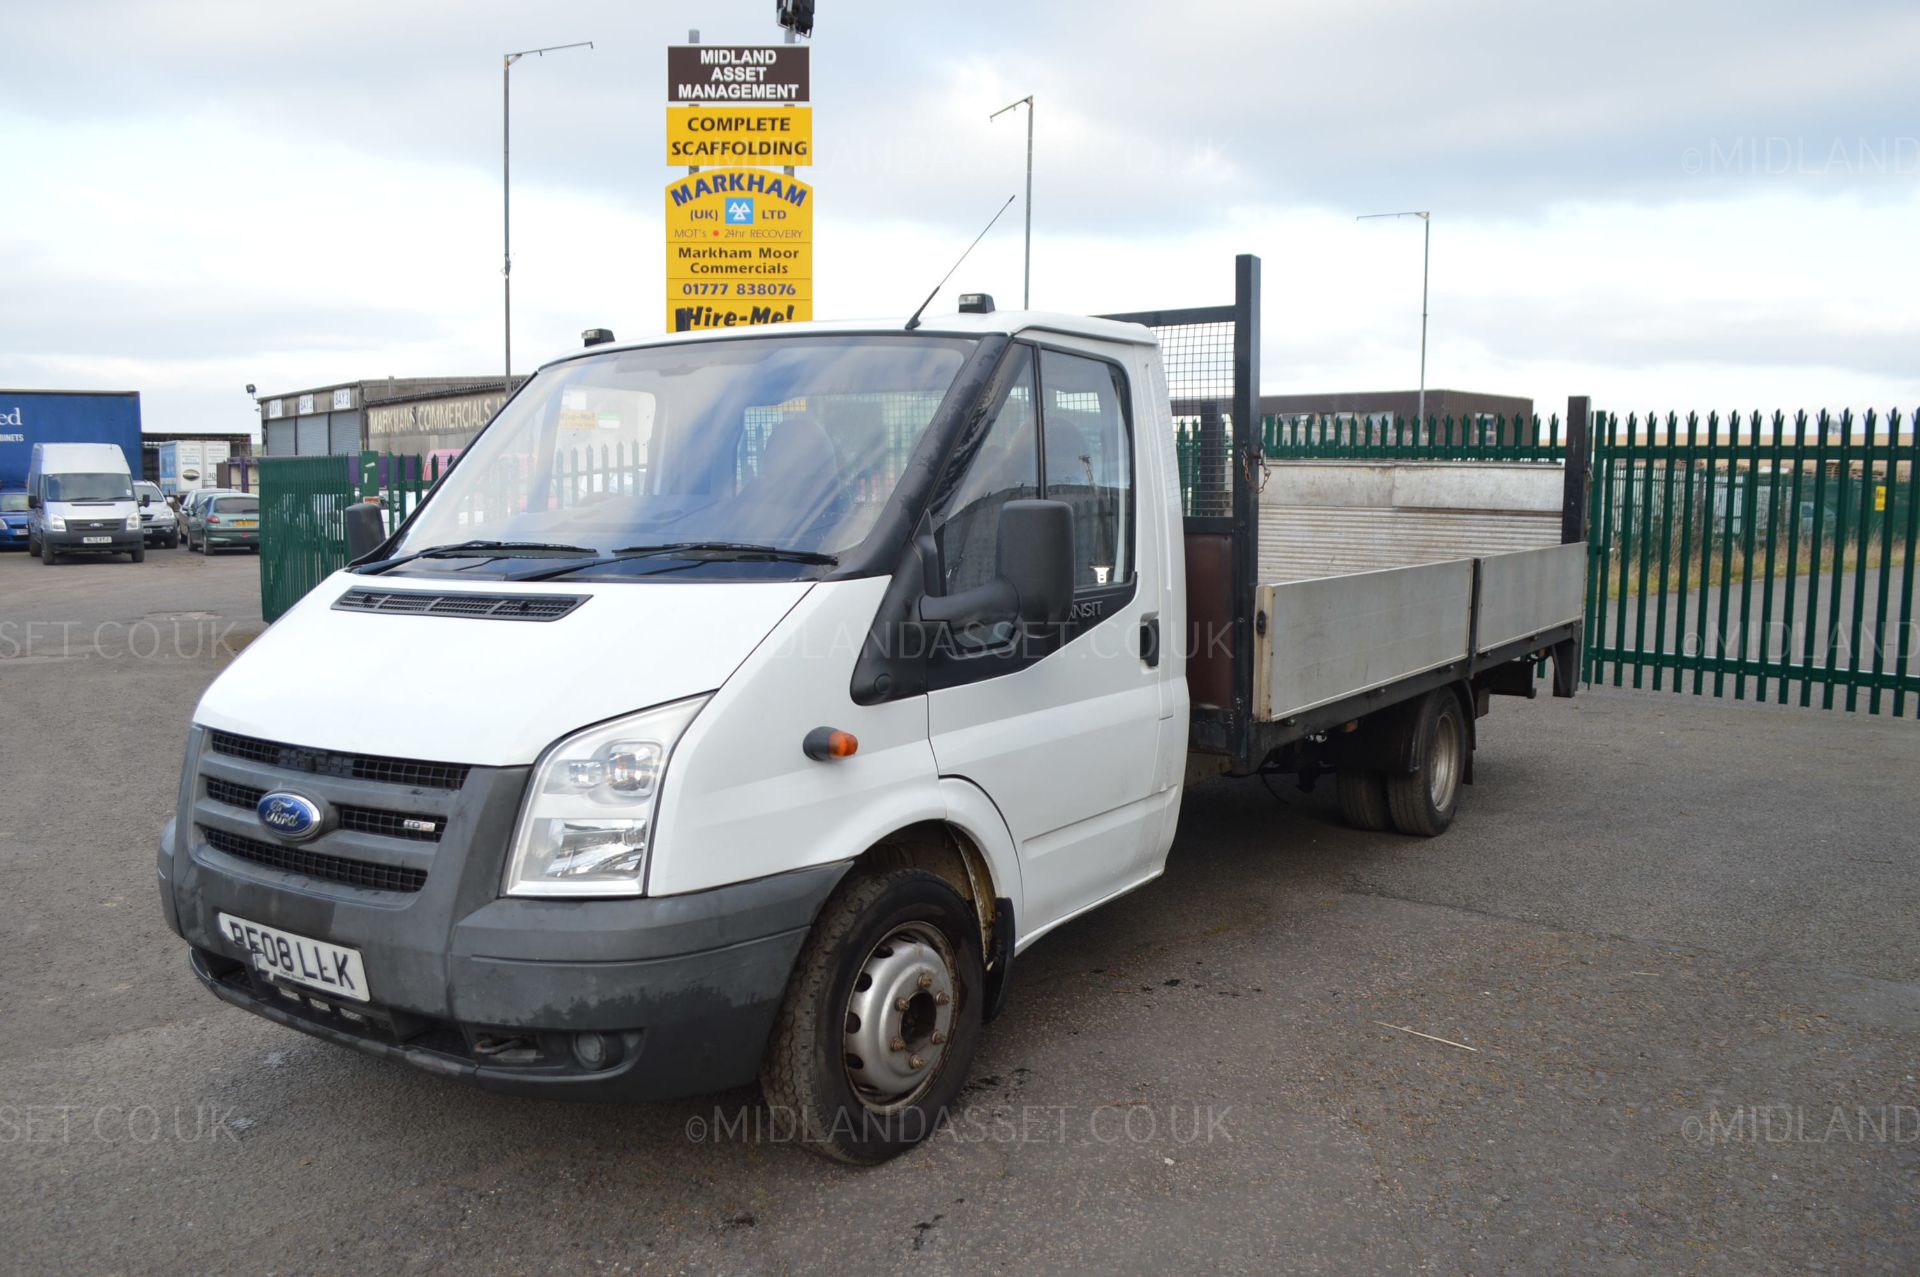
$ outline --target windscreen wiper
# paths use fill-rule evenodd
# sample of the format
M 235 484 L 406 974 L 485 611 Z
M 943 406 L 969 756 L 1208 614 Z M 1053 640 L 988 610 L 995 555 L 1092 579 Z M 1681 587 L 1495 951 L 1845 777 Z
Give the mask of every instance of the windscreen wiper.
M 380 574 L 394 567 L 423 558 L 454 557 L 529 557 L 554 554 L 591 558 L 601 553 L 591 548 L 556 543 L 484 540 L 469 541 L 433 547 L 410 554 L 359 566 L 351 570 L 361 574 Z
M 518 576 L 517 580 L 527 581 L 544 580 L 589 568 L 628 560 L 661 557 L 682 557 L 700 560 L 725 561 L 777 561 L 828 566 L 838 565 L 838 556 L 826 553 L 754 543 L 715 541 L 687 541 L 680 542 L 623 547 L 586 563 L 571 564 L 550 570 Z

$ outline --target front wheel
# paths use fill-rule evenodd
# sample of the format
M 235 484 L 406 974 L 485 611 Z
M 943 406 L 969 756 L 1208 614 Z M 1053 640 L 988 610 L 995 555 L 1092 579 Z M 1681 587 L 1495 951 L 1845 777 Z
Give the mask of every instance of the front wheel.
M 142 543 L 129 552 L 132 563 L 144 563 L 146 556 L 146 546 Z
M 850 879 L 841 885 L 822 911 L 797 962 L 761 1068 L 761 1087 L 777 1124 L 818 1154 L 844 1162 L 873 1165 L 896 1156 L 930 1136 L 965 1081 L 980 1033 L 985 976 L 978 922 L 971 907 L 944 879 L 920 869 L 899 869 Z
M 1415 765 L 1411 773 L 1390 775 L 1387 779 L 1387 794 L 1395 828 L 1406 834 L 1431 837 L 1446 831 L 1454 816 L 1470 750 L 1468 733 L 1460 701 L 1450 690 L 1443 688 L 1430 692 L 1419 708 L 1415 726 Z
M 43 538 L 41 542 L 41 558 L 44 565 L 51 566 L 57 564 L 58 553 L 53 544 Z

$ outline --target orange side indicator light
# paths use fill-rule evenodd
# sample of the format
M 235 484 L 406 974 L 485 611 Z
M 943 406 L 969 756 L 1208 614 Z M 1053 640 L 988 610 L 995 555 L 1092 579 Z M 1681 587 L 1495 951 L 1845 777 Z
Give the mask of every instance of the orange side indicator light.
M 808 732 L 803 742 L 803 750 L 808 757 L 817 761 L 827 761 L 853 756 L 858 748 L 857 738 L 850 733 L 827 727 L 818 727 Z

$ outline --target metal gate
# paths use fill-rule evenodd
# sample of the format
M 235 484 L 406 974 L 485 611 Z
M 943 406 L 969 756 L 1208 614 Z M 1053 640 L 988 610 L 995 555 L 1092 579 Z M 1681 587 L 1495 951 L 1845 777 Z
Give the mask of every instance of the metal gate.
M 269 622 L 277 619 L 321 580 L 347 563 L 344 512 L 358 497 L 357 458 L 348 454 L 263 458 L 258 465 L 260 506 L 260 580 L 262 615 Z
M 263 618 L 271 623 L 328 575 L 345 567 L 348 561 L 344 511 L 355 502 L 372 498 L 381 504 L 387 533 L 395 531 L 451 463 L 447 455 L 414 456 L 367 452 L 262 459 L 258 464 L 261 525 L 260 580 Z
M 1915 488 L 1920 449 L 1912 421 L 1892 414 L 1743 415 L 1598 415 L 1595 432 L 1585 676 L 1592 683 L 1899 715 L 1920 710 L 1920 645 L 1915 642 L 1915 546 L 1920 514 Z

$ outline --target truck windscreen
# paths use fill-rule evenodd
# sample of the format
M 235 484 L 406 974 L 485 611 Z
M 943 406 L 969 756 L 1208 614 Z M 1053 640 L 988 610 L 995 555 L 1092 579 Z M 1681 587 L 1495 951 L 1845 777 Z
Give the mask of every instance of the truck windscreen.
M 133 496 L 130 476 L 124 474 L 104 473 L 66 473 L 45 475 L 45 500 L 50 501 L 75 502 L 82 501 L 114 501 L 131 500 Z
M 571 360 L 544 370 L 507 405 L 436 489 L 394 553 L 404 555 L 471 541 L 565 545 L 601 552 L 660 543 L 750 543 L 830 556 L 856 546 L 867 536 L 973 345 L 971 339 L 927 336 L 831 335 L 734 339 L 627 350 Z

